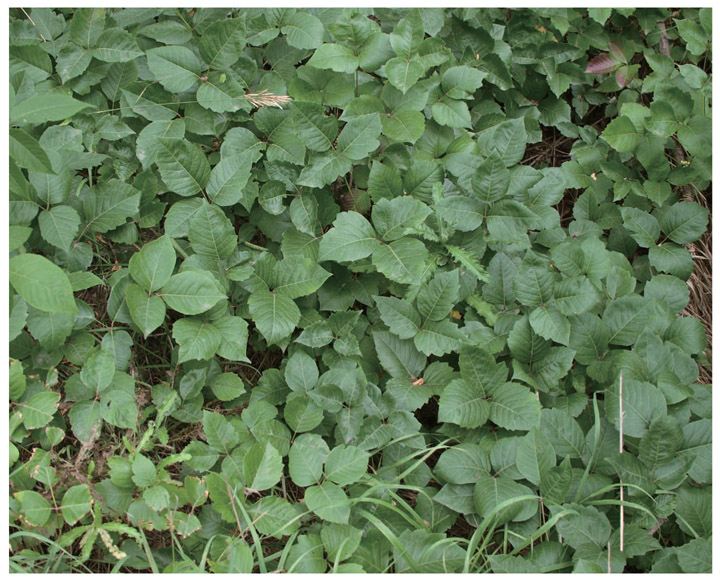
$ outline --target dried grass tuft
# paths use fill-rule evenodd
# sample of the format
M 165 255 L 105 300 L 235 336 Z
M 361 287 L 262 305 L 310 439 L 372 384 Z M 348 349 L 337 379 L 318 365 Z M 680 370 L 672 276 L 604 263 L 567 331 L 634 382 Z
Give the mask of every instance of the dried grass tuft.
M 685 200 L 697 202 L 710 211 L 710 221 L 707 229 L 701 238 L 687 247 L 693 258 L 694 266 L 693 272 L 687 283 L 690 290 L 690 300 L 682 315 L 692 316 L 698 319 L 704 327 L 707 338 L 707 348 L 705 352 L 709 360 L 711 359 L 712 343 L 712 209 L 710 201 L 711 191 L 700 192 L 696 188 L 694 193 L 688 185 L 685 189 L 683 196 Z M 710 366 L 700 365 L 700 371 L 699 382 L 705 384 L 712 384 L 712 371 Z
M 265 107 L 276 107 L 282 109 L 284 104 L 289 103 L 292 99 L 291 97 L 283 95 L 276 95 L 271 93 L 266 89 L 265 89 L 258 93 L 248 93 L 243 96 L 254 106 L 258 108 Z

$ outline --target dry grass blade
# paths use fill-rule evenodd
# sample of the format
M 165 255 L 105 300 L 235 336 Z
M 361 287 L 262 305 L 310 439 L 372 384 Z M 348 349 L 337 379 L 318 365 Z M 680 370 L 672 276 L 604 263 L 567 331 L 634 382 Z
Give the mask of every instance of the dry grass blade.
M 687 246 L 693 260 L 693 272 L 687 283 L 690 293 L 689 303 L 683 311 L 681 315 L 692 316 L 699 320 L 704 327 L 707 339 L 707 346 L 706 353 L 711 359 L 712 343 L 712 208 L 709 198 L 710 192 L 693 191 L 689 185 L 684 191 L 683 200 L 696 202 L 710 211 L 710 221 L 706 231 L 699 240 Z M 700 371 L 699 382 L 705 384 L 709 384 L 713 381 L 711 369 L 701 363 L 699 367 Z
M 254 106 L 258 108 L 265 107 L 272 107 L 283 108 L 282 104 L 287 104 L 292 100 L 291 97 L 284 95 L 277 95 L 270 93 L 266 88 L 258 93 L 249 93 L 245 94 L 245 98 Z

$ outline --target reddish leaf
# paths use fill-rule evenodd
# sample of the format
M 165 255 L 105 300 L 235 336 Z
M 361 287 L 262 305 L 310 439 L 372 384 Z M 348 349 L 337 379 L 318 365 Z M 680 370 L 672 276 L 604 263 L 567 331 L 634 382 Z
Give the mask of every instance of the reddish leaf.
M 618 61 L 622 62 L 626 62 L 626 59 L 620 47 L 616 43 L 611 41 L 609 44 L 609 48 L 610 52 L 614 58 Z
M 624 66 L 617 70 L 615 74 L 616 82 L 620 88 L 624 88 L 627 83 L 627 79 L 628 67 Z
M 613 71 L 617 67 L 617 62 L 608 54 L 604 53 L 596 56 L 591 60 L 589 62 L 584 73 L 591 74 L 605 74 Z

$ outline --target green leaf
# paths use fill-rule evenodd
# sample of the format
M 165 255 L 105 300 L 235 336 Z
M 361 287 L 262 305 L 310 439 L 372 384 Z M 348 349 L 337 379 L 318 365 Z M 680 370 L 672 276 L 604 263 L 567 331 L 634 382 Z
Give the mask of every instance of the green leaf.
M 418 200 L 403 196 L 389 200 L 383 198 L 373 205 L 372 222 L 377 231 L 385 241 L 393 241 L 403 236 L 407 231 L 420 226 L 431 213 L 432 211 L 427 205 Z
M 422 286 L 418 294 L 416 303 L 418 311 L 424 322 L 429 320 L 434 321 L 439 321 L 447 318 L 452 308 L 458 300 L 459 284 L 459 277 L 456 271 L 438 272 L 428 284 Z
M 287 257 L 275 265 L 273 272 L 275 277 L 273 285 L 275 293 L 294 299 L 315 293 L 332 274 L 309 258 L 299 257 Z
M 87 229 L 92 232 L 105 233 L 116 228 L 138 213 L 141 196 L 141 191 L 116 179 L 111 179 L 98 185 L 92 190 L 86 191 L 83 197 L 83 212 L 85 217 Z
M 268 441 L 267 443 L 257 443 L 252 446 L 245 456 L 243 463 L 243 470 L 245 481 L 245 486 L 250 489 L 258 491 L 268 490 L 277 484 L 281 480 L 283 468 L 282 461 L 280 454 Z
M 13 251 L 19 248 L 27 242 L 33 231 L 33 229 L 29 227 L 11 225 L 9 231 L 9 250 Z
M 656 419 L 666 415 L 667 411 L 666 399 L 659 389 L 650 383 L 625 379 L 623 386 L 623 427 L 624 435 L 639 438 L 643 437 L 650 426 Z M 612 387 L 606 390 L 605 399 L 605 410 L 607 418 L 619 431 L 619 402 L 619 383 L 615 383 Z
M 518 163 L 524 155 L 527 138 L 527 134 L 523 118 L 521 118 L 506 121 L 498 125 L 492 130 L 491 145 L 494 149 L 507 168 Z
M 31 526 L 44 526 L 49 521 L 53 508 L 49 502 L 41 495 L 34 491 L 21 491 L 14 494 L 14 498 L 17 502 L 19 506 L 19 510 L 27 524 Z
M 633 152 L 643 139 L 642 134 L 635 126 L 628 116 L 619 116 L 611 121 L 602 132 L 601 137 L 605 141 L 618 152 Z
M 10 123 L 15 124 L 40 124 L 52 121 L 61 121 L 72 117 L 84 109 L 93 108 L 93 105 L 82 102 L 62 94 L 45 93 L 31 96 L 10 109 Z
M 490 406 L 490 420 L 499 426 L 511 430 L 521 430 L 528 431 L 540 423 L 541 405 L 535 395 L 527 388 L 517 383 L 508 382 L 503 386 L 494 391 Z
M 174 120 L 159 120 L 149 123 L 139 133 L 136 139 L 136 156 L 141 162 L 144 168 L 148 168 L 156 161 L 158 148 L 160 147 L 159 138 L 172 138 L 181 139 L 185 133 L 185 124 L 183 119 L 176 119 Z
M 425 33 L 423 21 L 418 10 L 412 10 L 395 27 L 390 36 L 390 41 L 393 49 L 396 55 L 403 58 L 409 58 L 411 54 L 418 51 L 421 43 L 425 37 Z
M 324 415 L 323 410 L 303 394 L 299 393 L 292 393 L 288 395 L 284 411 L 284 417 L 286 422 L 291 429 L 296 432 L 306 432 L 315 429 L 323 421 Z
M 660 226 L 656 218 L 652 215 L 643 210 L 632 207 L 622 207 L 623 225 L 630 233 L 631 237 L 642 247 L 648 248 L 654 246 L 658 239 L 660 234 Z
M 182 363 L 188 360 L 195 359 L 211 359 L 219 347 L 222 339 L 221 334 L 217 327 L 213 324 L 196 319 L 183 318 L 178 320 L 173 324 L 172 337 L 180 346 L 178 357 L 178 362 Z
M 373 298 L 377 304 L 381 319 L 388 327 L 390 331 L 402 339 L 410 339 L 416 335 L 422 322 L 419 315 L 411 304 L 406 301 L 392 297 L 386 297 L 374 296 Z
M 258 532 L 276 538 L 294 533 L 299 527 L 297 519 L 297 511 L 290 502 L 275 496 L 265 496 L 253 504 L 249 512 L 253 518 Z M 250 546 L 241 543 L 247 550 L 248 559 L 243 569 L 238 571 L 251 574 L 254 565 Z
M 565 542 L 572 548 L 578 548 L 585 544 L 593 544 L 601 548 L 605 548 L 610 537 L 612 528 L 605 514 L 593 506 L 573 505 L 569 508 L 562 506 L 570 512 L 577 512 L 578 515 L 566 515 L 560 518 L 556 525 L 558 532 L 562 534 Z M 554 514 L 553 509 L 550 510 Z
M 433 104 L 431 110 L 433 119 L 440 125 L 457 128 L 471 128 L 471 119 L 469 110 L 467 105 L 464 101 L 454 100 L 448 98 L 445 98 Z
M 433 355 L 440 356 L 458 350 L 467 337 L 455 324 L 448 319 L 437 322 L 433 321 L 426 321 L 418 333 L 414 336 L 414 342 L 418 350 L 427 355 Z
M 269 344 L 275 344 L 290 336 L 300 320 L 300 310 L 291 298 L 281 294 L 264 290 L 260 290 L 252 293 L 248 300 L 248 304 L 252 318 L 260 332 Z
M 242 109 L 249 109 L 251 105 L 244 97 L 244 92 L 242 84 L 236 80 L 234 76 L 229 76 L 225 73 L 221 73 L 216 71 L 210 71 L 207 76 L 201 77 L 202 82 L 197 91 L 197 101 L 202 107 L 217 113 L 232 112 L 236 112 Z
M 359 59 L 350 48 L 339 44 L 329 43 L 320 45 L 314 52 L 307 65 L 316 68 L 330 70 L 341 73 L 352 73 L 359 67 Z
M 711 420 L 707 419 L 702 419 L 683 425 L 683 435 L 684 441 L 681 448 L 678 452 L 679 455 L 690 457 L 693 461 L 689 473 L 692 480 L 699 483 L 709 483 L 711 480 L 712 472 L 711 468 L 712 462 L 712 441 Z
M 674 19 L 680 36 L 686 43 L 688 51 L 694 55 L 701 55 L 706 51 L 709 35 L 703 29 L 696 19 Z
M 380 144 L 378 139 L 382 129 L 379 113 L 373 113 L 353 118 L 346 123 L 338 139 L 337 146 L 337 152 L 338 156 L 348 158 L 355 161 L 359 161 L 364 159 L 371 153 L 377 149 Z
M 524 305 L 534 307 L 543 305 L 551 300 L 551 294 L 553 290 L 553 280 L 552 275 L 546 266 L 538 265 L 525 261 L 519 268 L 513 280 L 513 292 L 518 301 Z
M 83 383 L 94 391 L 96 395 L 101 393 L 111 385 L 115 372 L 115 363 L 111 354 L 105 350 L 96 350 L 86 361 L 80 373 L 80 376 Z
M 551 408 L 541 410 L 541 417 L 540 428 L 552 445 L 557 456 L 562 458 L 569 457 L 582 457 L 585 447 L 585 437 L 582 430 L 575 419 L 568 413 L 558 408 Z
M 328 231 L 322 238 L 320 242 L 318 260 L 323 261 L 330 260 L 339 262 L 346 261 L 355 261 L 371 255 L 378 245 L 374 230 L 368 220 L 355 211 L 340 212 L 333 223 L 333 228 Z
M 160 84 L 168 91 L 174 93 L 181 93 L 191 88 L 198 80 L 202 65 L 193 52 L 183 46 L 165 46 L 148 50 L 146 54 L 148 67 Z
M 240 155 L 233 155 L 224 158 L 212 169 L 207 186 L 207 194 L 212 202 L 220 206 L 232 206 L 238 203 L 244 196 L 244 190 L 249 180 L 252 167 L 252 162 L 250 156 Z
M 345 493 L 341 488 L 331 482 L 326 482 L 320 485 L 308 487 L 305 492 L 305 502 L 308 508 L 320 518 L 329 522 L 343 524 L 347 524 L 350 516 L 350 502 Z
M 456 66 L 448 68 L 443 74 L 441 82 L 443 90 L 446 96 L 453 99 L 463 99 L 472 97 L 473 93 L 482 86 L 483 79 L 487 77 L 487 73 L 476 68 L 472 68 L 468 66 Z
M 35 339 L 45 348 L 49 350 L 60 348 L 72 331 L 74 324 L 74 315 L 70 313 L 63 313 L 45 312 L 32 308 L 27 317 L 27 328 Z
M 215 205 L 203 203 L 203 206 L 191 217 L 188 236 L 192 247 L 195 253 L 218 260 L 222 260 L 228 257 L 236 250 L 238 242 L 234 227 L 222 209 Z
M 426 69 L 417 56 L 408 59 L 400 58 L 393 58 L 385 64 L 385 73 L 390 84 L 399 90 L 404 94 L 417 83 L 417 81 L 425 75 Z
M 490 414 L 490 405 L 488 401 L 488 396 L 481 384 L 462 380 L 454 380 L 444 388 L 440 397 L 438 419 L 443 422 L 454 423 L 466 428 L 477 428 L 485 424 Z
M 25 253 L 11 258 L 9 262 L 10 275 L 9 279 L 12 286 L 28 304 L 42 311 L 75 313 L 77 310 L 70 282 L 64 271 L 44 257 L 38 255 Z
M 490 210 L 486 218 L 487 222 L 488 231 L 495 240 L 507 243 L 512 243 L 517 241 L 526 235 L 528 229 L 533 229 L 539 227 L 538 217 L 530 209 L 514 200 L 505 199 L 494 204 Z
M 508 190 L 510 181 L 510 172 L 501 158 L 495 154 L 493 154 L 481 163 L 472 175 L 471 181 L 472 191 L 477 198 L 484 203 L 489 203 L 497 201 L 503 198 L 506 194 Z
M 149 292 L 157 291 L 163 287 L 170 278 L 174 269 L 176 260 L 176 254 L 169 237 L 165 235 L 144 245 L 141 250 L 133 255 L 129 261 L 129 271 L 135 281 L 144 289 Z
M 128 31 L 116 27 L 107 29 L 101 33 L 94 45 L 93 57 L 104 62 L 126 62 L 134 60 L 143 56 L 144 54 L 140 49 L 134 37 Z
M 482 204 L 475 199 L 457 195 L 441 198 L 435 207 L 438 215 L 455 229 L 465 232 L 472 231 L 481 227 L 485 221 L 486 215 L 486 211 Z
M 352 167 L 352 161 L 344 157 L 338 157 L 334 152 L 330 152 L 312 157 L 311 161 L 303 170 L 297 184 L 313 188 L 320 188 L 330 184 L 338 179 L 337 178 L 349 172 Z
M 529 489 L 510 479 L 503 477 L 494 477 L 485 473 L 475 485 L 473 497 L 473 501 L 478 515 L 482 518 L 487 518 L 490 514 L 494 513 L 493 521 L 499 525 L 517 519 L 526 519 L 524 510 L 526 506 L 524 502 L 515 502 L 498 510 L 498 506 L 511 499 L 532 494 Z M 535 512 L 536 504 L 532 503 L 533 508 L 529 517 Z
M 363 535 L 361 530 L 351 526 L 335 524 L 323 525 L 321 532 L 323 544 L 330 560 L 345 560 L 351 556 L 358 548 L 362 539 Z M 358 566 L 358 572 L 363 567 Z
M 50 210 L 41 212 L 38 218 L 38 222 L 41 234 L 46 241 L 52 245 L 64 250 L 69 251 L 72 242 L 78 232 L 81 220 L 76 210 L 69 206 L 65 205 L 61 205 L 50 208 Z
M 25 428 L 29 430 L 36 429 L 46 426 L 53 419 L 54 415 L 57 411 L 60 398 L 60 395 L 54 392 L 45 391 L 34 395 L 28 401 L 17 404 L 22 418 L 22 422 Z
M 678 139 L 685 149 L 693 156 L 704 159 L 709 159 L 712 151 L 712 124 L 710 119 L 705 116 L 694 116 L 685 124 L 678 127 L 677 134 Z
M 712 535 L 712 497 L 709 488 L 683 486 L 677 490 L 675 512 L 677 515 L 678 523 L 683 532 L 692 535 L 696 534 L 700 537 L 708 537 Z
M 92 506 L 92 501 L 89 489 L 86 484 L 82 484 L 69 488 L 63 497 L 61 506 L 63 517 L 68 525 L 74 525 L 88 513 Z
M 384 369 L 393 377 L 404 378 L 410 377 L 413 382 L 419 377 L 426 364 L 426 357 L 417 351 L 412 341 L 408 340 L 403 340 L 388 332 L 374 331 L 373 338 L 379 361 Z
M 684 280 L 689 279 L 694 267 L 693 260 L 691 255 L 686 248 L 671 242 L 666 242 L 659 245 L 650 247 L 648 254 L 650 265 L 659 271 L 674 275 Z
M 669 462 L 675 457 L 675 453 L 679 448 L 684 440 L 680 423 L 674 417 L 668 416 L 662 416 L 652 422 L 647 433 L 643 437 L 640 443 L 639 454 L 639 458 L 651 469 Z
M 157 471 L 155 466 L 151 460 L 142 454 L 138 453 L 134 455 L 132 463 L 132 482 L 140 488 L 146 488 L 154 484 L 157 478 Z
M 488 452 L 479 445 L 468 443 L 463 443 L 446 450 L 441 454 L 433 472 L 451 484 L 473 484 L 490 472 L 491 468 Z
M 702 236 L 706 229 L 708 224 L 708 210 L 697 203 L 693 202 L 680 202 L 664 208 L 659 212 L 659 225 L 663 232 L 673 241 L 679 244 L 688 244 L 698 240 Z
M 221 335 L 221 341 L 217 351 L 218 355 L 228 360 L 235 361 L 249 362 L 246 352 L 248 337 L 248 323 L 240 317 L 234 316 L 226 316 L 213 321 L 213 325 L 217 328 Z
M 293 391 L 307 394 L 312 389 L 316 386 L 319 376 L 319 372 L 316 364 L 313 358 L 301 351 L 297 351 L 289 357 L 286 367 L 284 376 L 287 384 Z
M 198 45 L 199 54 L 209 68 L 217 70 L 226 70 L 236 63 L 242 53 L 245 41 L 245 26 L 242 18 L 228 18 L 218 20 L 210 24 L 204 31 Z
M 245 388 L 242 379 L 237 375 L 233 373 L 223 373 L 210 380 L 209 386 L 216 397 L 222 401 L 231 401 L 239 397 L 245 393 Z
M 562 315 L 578 315 L 591 309 L 600 302 L 600 295 L 598 291 L 589 279 L 585 278 L 571 278 L 560 281 L 554 285 L 554 304 Z
M 185 140 L 166 138 L 158 138 L 159 145 L 156 162 L 162 178 L 171 191 L 182 196 L 192 196 L 202 191 L 209 183 L 211 171 L 207 158 L 198 146 Z
M 353 484 L 359 480 L 366 473 L 368 466 L 369 454 L 357 447 L 351 446 L 338 445 L 332 449 L 327 457 L 325 464 L 325 477 L 332 482 L 341 486 Z
M 173 275 L 163 286 L 163 290 L 160 294 L 168 307 L 186 315 L 197 315 L 210 309 L 220 301 L 224 300 L 227 296 L 218 288 L 218 284 L 210 272 L 198 270 L 189 270 Z
M 309 102 L 298 101 L 294 101 L 292 107 L 292 118 L 294 119 L 298 135 L 306 147 L 311 150 L 321 152 L 326 151 L 331 148 L 334 141 L 337 136 L 338 128 L 337 118 L 333 116 L 325 116 L 325 107 L 321 105 Z
M 11 128 L 9 145 L 10 155 L 15 161 L 19 167 L 38 172 L 50 174 L 55 174 L 52 164 L 47 154 L 38 141 L 24 130 Z
M 81 402 L 75 402 L 72 406 L 68 414 L 73 433 L 78 440 L 82 442 L 87 442 L 95 437 L 102 428 L 102 420 L 100 410 L 100 403 L 96 401 L 85 401 Z
M 627 295 L 609 302 L 603 314 L 603 322 L 610 331 L 609 343 L 619 345 L 633 345 L 642 332 L 648 327 L 662 327 L 663 317 L 658 306 L 659 302 L 652 299 L 644 298 L 637 295 Z
M 315 229 L 317 225 L 318 209 L 318 202 L 310 193 L 303 195 L 299 195 L 292 200 L 289 210 L 291 219 L 296 228 L 300 231 L 309 235 L 314 235 Z
M 373 251 L 372 262 L 376 269 L 390 280 L 407 284 L 416 282 L 421 276 L 425 268 L 429 253 L 423 242 L 412 238 L 404 237 L 388 244 L 382 244 Z M 321 242 L 321 255 L 322 253 L 322 240 Z
M 552 443 L 542 430 L 534 426 L 521 440 L 517 445 L 516 452 L 516 465 L 518 470 L 524 478 L 534 485 L 539 486 L 556 462 L 556 454 Z
M 530 326 L 536 334 L 548 340 L 552 340 L 565 345 L 569 345 L 571 328 L 570 322 L 566 316 L 559 312 L 556 308 L 552 307 L 539 307 L 531 311 L 529 317 Z
M 148 291 L 135 284 L 131 284 L 126 288 L 125 295 L 126 304 L 133 322 L 140 328 L 146 338 L 156 329 L 162 324 L 165 318 L 166 308 L 164 301 L 159 296 L 148 295 Z
M 284 21 L 281 32 L 286 35 L 286 39 L 289 46 L 303 50 L 319 48 L 322 43 L 324 34 L 323 22 L 311 14 L 304 12 L 296 12 Z
M 322 477 L 323 465 L 330 451 L 326 443 L 322 437 L 316 434 L 307 433 L 298 436 L 291 446 L 289 454 L 289 471 L 292 482 L 301 487 L 305 487 L 319 483 Z
M 425 118 L 421 112 L 413 110 L 407 110 L 394 113 L 389 116 L 383 116 L 380 118 L 382 125 L 382 131 L 384 135 L 390 139 L 400 142 L 405 142 L 414 143 L 422 136 L 425 131 Z
M 210 447 L 224 455 L 229 455 L 234 447 L 240 442 L 240 437 L 234 427 L 226 417 L 219 413 L 207 411 L 203 411 L 202 424 L 205 437 Z
M 686 283 L 674 276 L 668 275 L 654 275 L 645 285 L 643 292 L 644 296 L 648 298 L 653 298 L 661 300 L 668 304 L 674 313 L 679 313 L 689 304 L 689 289 Z
M 673 548 L 676 553 L 679 566 L 684 573 L 712 573 L 712 546 L 710 538 L 697 538 L 681 546 Z

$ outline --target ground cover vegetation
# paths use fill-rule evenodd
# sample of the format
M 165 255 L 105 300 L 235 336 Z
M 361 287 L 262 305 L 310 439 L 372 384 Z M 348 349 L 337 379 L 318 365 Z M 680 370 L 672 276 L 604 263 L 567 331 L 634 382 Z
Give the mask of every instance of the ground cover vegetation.
M 711 165 L 711 9 L 32 9 L 10 9 L 9 387 L 11 571 L 96 572 L 705 572 L 711 569 L 711 416 L 707 302 Z

